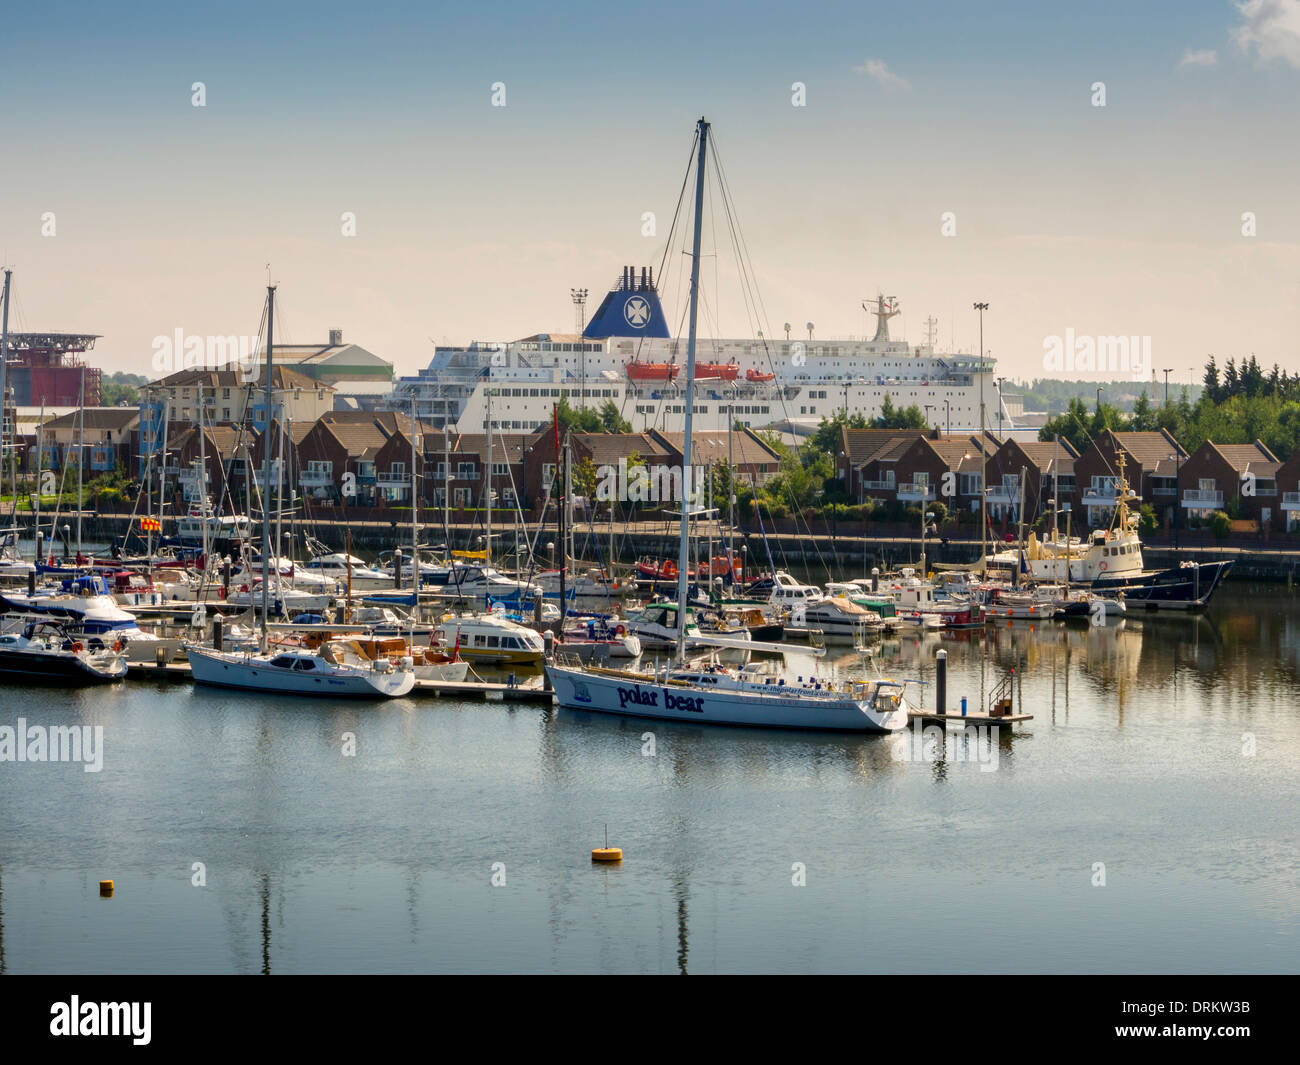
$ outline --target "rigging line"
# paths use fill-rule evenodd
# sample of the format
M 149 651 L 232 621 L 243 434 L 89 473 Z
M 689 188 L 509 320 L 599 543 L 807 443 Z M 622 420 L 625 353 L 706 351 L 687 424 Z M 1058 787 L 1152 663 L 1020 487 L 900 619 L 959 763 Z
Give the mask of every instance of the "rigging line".
M 674 234 L 678 231 L 678 224 L 685 200 L 699 136 L 698 128 L 693 135 L 691 148 L 674 212 L 673 218 L 660 261 L 659 271 L 662 276 L 672 250 Z M 634 358 L 638 358 L 642 350 L 646 337 L 644 333 L 639 337 L 635 351 Z

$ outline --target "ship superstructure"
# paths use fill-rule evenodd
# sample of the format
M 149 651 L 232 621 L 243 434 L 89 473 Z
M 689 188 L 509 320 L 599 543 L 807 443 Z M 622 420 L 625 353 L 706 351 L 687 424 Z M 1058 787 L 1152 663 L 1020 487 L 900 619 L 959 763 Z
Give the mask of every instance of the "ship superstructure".
M 599 408 L 610 400 L 635 430 L 681 431 L 683 423 L 685 342 L 671 336 L 651 270 L 625 267 L 581 334 L 538 334 L 507 342 L 475 342 L 463 347 L 438 347 L 427 369 L 398 380 L 390 402 L 408 411 L 413 392 L 418 416 L 440 427 L 449 425 L 461 433 L 481 433 L 488 428 L 489 406 L 494 431 L 528 431 L 550 422 L 552 409 L 563 393 L 572 407 Z M 986 420 L 994 410 L 993 358 L 936 352 L 932 334 L 922 346 L 891 338 L 888 321 L 899 313 L 897 299 L 881 296 L 865 305 L 878 319 L 874 337 L 820 340 L 791 338 L 789 325 L 784 338 L 700 339 L 695 374 L 695 425 L 701 430 L 724 430 L 729 424 L 808 431 L 840 410 L 877 417 L 887 396 L 894 407 L 918 406 L 932 425 L 953 430 L 980 424 L 981 376 Z

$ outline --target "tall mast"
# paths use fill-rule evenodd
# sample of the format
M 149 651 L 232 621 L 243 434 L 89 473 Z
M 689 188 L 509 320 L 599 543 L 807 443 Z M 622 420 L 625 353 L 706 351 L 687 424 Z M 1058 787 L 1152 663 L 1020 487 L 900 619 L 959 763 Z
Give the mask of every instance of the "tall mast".
M 204 575 L 201 585 L 201 593 L 206 590 L 206 574 L 209 567 L 208 550 L 208 501 L 206 479 L 206 456 L 204 430 L 204 385 L 198 384 L 198 400 L 200 456 L 198 475 L 198 490 L 204 562 Z
M 493 391 L 489 380 L 489 384 L 486 392 L 487 414 L 487 456 L 486 503 L 486 539 L 485 566 L 490 568 L 492 561 L 492 456 L 493 446 L 492 423 L 492 397 Z
M 81 372 L 80 389 L 78 447 L 78 502 L 77 525 L 77 548 L 78 560 L 82 555 L 82 527 L 83 493 L 84 439 L 85 387 L 85 367 L 83 366 Z
M 267 334 L 264 392 L 265 422 L 263 467 L 262 520 L 262 622 L 263 649 L 266 644 L 269 615 L 269 590 L 270 518 L 268 499 L 271 477 L 271 457 L 270 436 L 272 421 L 272 383 L 274 303 L 275 285 L 268 285 Z
M 45 405 L 42 398 L 40 419 L 38 426 L 36 439 L 37 453 L 36 489 L 34 495 L 34 522 L 33 533 L 34 547 L 40 528 L 40 516 L 41 482 L 43 474 L 43 452 L 42 447 Z M 41 561 L 37 557 L 35 561 Z
M 411 457 L 412 467 L 411 480 L 412 502 L 412 557 L 414 599 L 413 618 L 418 620 L 419 610 L 420 577 L 418 548 L 419 542 L 418 507 L 419 479 L 417 475 L 417 440 L 416 397 L 412 390 L 411 413 Z
M 451 560 L 451 544 L 449 530 L 450 496 L 450 461 L 449 420 L 444 414 L 442 430 L 444 438 L 444 461 L 443 465 L 444 473 L 443 495 L 444 499 L 443 508 L 444 530 L 444 560 L 449 564 Z
M 709 124 L 702 116 L 697 125 L 698 147 L 690 295 L 688 345 L 687 352 L 684 433 L 682 453 L 682 480 L 681 520 L 678 571 L 676 662 L 680 665 L 684 662 L 686 626 L 686 601 L 689 570 L 688 546 L 689 528 L 688 501 L 686 497 L 687 472 L 691 467 L 691 455 L 694 379 L 696 348 L 703 202 L 704 194 L 705 169 Z
M 8 326 L 12 270 L 6 269 L 4 273 L 2 322 L 0 320 L 0 461 L 2 461 L 6 435 L 10 436 L 12 445 L 16 446 L 16 425 L 12 426 L 7 435 L 4 428 L 8 411 L 6 370 L 7 366 Z M 12 526 L 17 527 L 17 483 L 14 479 L 14 500 L 12 510 Z M 2 471 L 0 471 L 0 484 L 2 484 Z

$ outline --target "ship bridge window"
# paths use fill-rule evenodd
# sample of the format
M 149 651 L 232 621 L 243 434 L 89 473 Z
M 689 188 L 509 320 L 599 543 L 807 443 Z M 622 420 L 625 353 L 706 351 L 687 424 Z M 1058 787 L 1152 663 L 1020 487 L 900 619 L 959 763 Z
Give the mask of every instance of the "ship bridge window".
M 315 669 L 315 662 L 309 659 L 299 659 L 293 666 L 294 670 L 303 672 L 310 671 Z
M 292 656 L 280 656 L 268 663 L 270 666 L 289 669 L 293 667 L 295 660 Z

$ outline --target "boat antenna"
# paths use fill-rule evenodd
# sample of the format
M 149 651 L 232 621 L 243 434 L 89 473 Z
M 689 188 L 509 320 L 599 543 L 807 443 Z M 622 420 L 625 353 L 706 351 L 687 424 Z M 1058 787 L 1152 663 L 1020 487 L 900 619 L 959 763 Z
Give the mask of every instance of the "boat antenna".
M 688 472 L 691 468 L 691 450 L 695 360 L 696 354 L 702 219 L 709 124 L 702 116 L 697 125 L 698 146 L 689 311 L 683 446 L 682 451 L 682 497 L 678 573 L 676 661 L 679 666 L 684 663 L 687 585 L 689 574 L 688 541 L 689 533 L 689 513 L 686 489 Z

